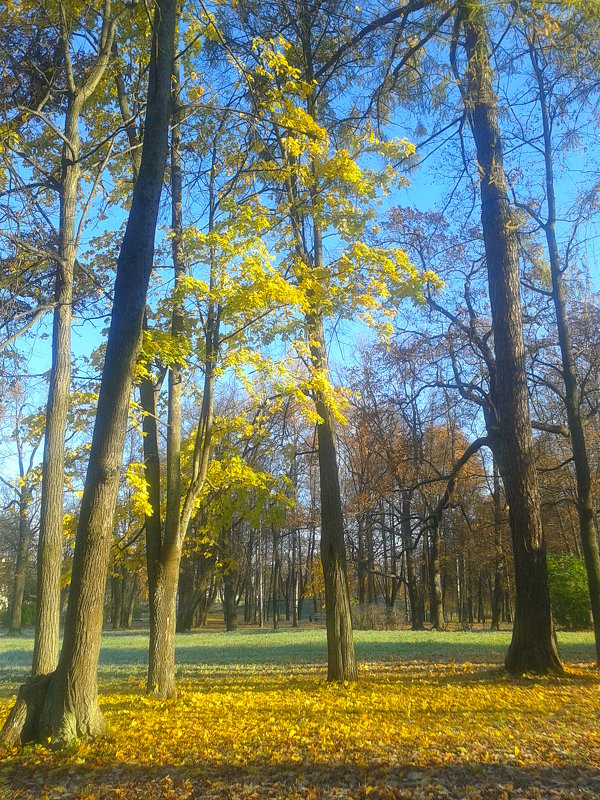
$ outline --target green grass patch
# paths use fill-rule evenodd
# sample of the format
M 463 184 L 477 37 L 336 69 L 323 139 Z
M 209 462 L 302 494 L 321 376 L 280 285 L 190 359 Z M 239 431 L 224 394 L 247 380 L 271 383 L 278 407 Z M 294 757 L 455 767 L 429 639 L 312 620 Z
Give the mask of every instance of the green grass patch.
M 315 665 L 324 667 L 326 660 L 326 631 L 322 628 L 285 628 L 276 631 L 248 629 L 227 633 L 223 631 L 201 631 L 176 635 L 176 657 L 178 677 L 195 677 L 205 672 L 255 671 L 266 667 L 275 669 Z M 460 632 L 411 631 L 397 630 L 371 631 L 359 630 L 354 633 L 358 664 L 405 664 L 426 662 L 447 664 L 460 663 L 477 663 L 501 666 L 511 635 L 509 631 L 497 632 L 482 631 Z M 142 680 L 147 664 L 148 632 L 144 630 L 103 632 L 99 668 L 100 683 L 113 685 L 118 681 L 130 678 Z M 21 637 L 0 636 L 0 696 L 11 694 L 30 671 L 34 635 L 30 632 Z M 559 646 L 563 659 L 570 663 L 594 663 L 594 642 L 592 632 L 559 632 Z

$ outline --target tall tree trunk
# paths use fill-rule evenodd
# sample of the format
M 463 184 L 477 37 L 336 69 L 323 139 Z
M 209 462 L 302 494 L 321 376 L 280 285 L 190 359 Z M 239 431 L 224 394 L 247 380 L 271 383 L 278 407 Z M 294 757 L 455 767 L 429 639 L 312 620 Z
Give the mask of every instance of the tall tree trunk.
M 56 265 L 52 343 L 52 357 L 46 415 L 37 566 L 37 603 L 32 675 L 51 673 L 57 666 L 59 647 L 60 592 L 63 537 L 63 495 L 66 428 L 71 376 L 71 328 L 74 268 L 78 246 L 78 231 L 76 225 L 77 198 L 80 178 L 80 116 L 85 102 L 94 92 L 108 65 L 116 23 L 110 18 L 111 6 L 109 1 L 105 6 L 102 31 L 96 59 L 82 80 L 77 82 L 72 71 L 69 49 L 70 45 L 66 20 L 62 21 L 60 35 L 63 57 L 67 66 L 67 104 L 64 128 L 64 141 L 61 159 L 58 258 Z
M 140 403 L 144 413 L 142 421 L 144 462 L 149 501 L 152 511 L 145 519 L 146 562 L 148 585 L 148 597 L 150 610 L 155 607 L 155 602 L 158 564 L 160 559 L 162 544 L 161 498 L 160 475 L 160 462 L 157 415 L 157 397 L 158 389 L 150 378 L 142 378 L 139 388 L 140 396 Z M 154 641 L 156 621 L 155 615 L 151 612 L 149 616 L 150 634 L 150 642 Z
M 97 671 L 102 625 L 105 580 L 125 437 L 135 363 L 139 352 L 147 290 L 153 263 L 155 232 L 168 145 L 171 71 L 174 52 L 175 1 L 159 0 L 156 10 L 150 60 L 148 99 L 141 170 L 134 190 L 130 213 L 117 265 L 113 307 L 88 468 L 79 517 L 63 643 L 57 669 L 50 676 L 36 677 L 23 686 L 2 731 L 3 741 L 51 738 L 56 743 L 65 743 L 84 735 L 98 735 L 104 731 L 104 720 L 98 704 Z
M 577 508 L 582 546 L 588 581 L 595 638 L 596 661 L 600 665 L 600 554 L 597 535 L 594 522 L 595 516 L 590 468 L 581 416 L 577 374 L 569 329 L 566 295 L 556 233 L 557 216 L 552 144 L 552 127 L 546 85 L 533 40 L 529 40 L 529 47 L 531 60 L 536 78 L 542 119 L 544 148 L 547 219 L 543 226 L 547 243 L 552 279 L 552 296 L 555 310 L 565 392 L 564 396 L 576 475 L 577 495 Z
M 167 500 L 164 535 L 159 556 L 155 565 L 153 602 L 149 610 L 152 620 L 149 650 L 148 691 L 161 697 L 171 697 L 176 695 L 175 674 L 175 642 L 177 591 L 182 545 L 180 532 L 181 480 L 180 453 L 181 445 L 181 403 L 182 367 L 176 362 L 169 365 L 168 384 L 168 410 L 166 488 Z M 177 70 L 174 76 L 173 101 L 174 109 L 171 135 L 172 249 L 174 276 L 174 297 L 171 326 L 173 337 L 181 336 L 183 329 L 183 304 L 176 294 L 184 272 L 182 245 L 183 226 L 182 219 L 182 184 L 180 142 L 179 75 Z
M 314 401 L 319 420 L 317 427 L 321 509 L 321 557 L 324 577 L 328 659 L 328 681 L 352 681 L 357 679 L 357 667 L 355 658 L 350 606 L 350 596 L 347 575 L 343 516 L 338 471 L 333 414 L 322 392 L 314 390 Z M 328 376 L 322 319 L 318 316 L 308 316 L 307 321 L 307 331 L 311 352 L 313 374 Z
M 48 673 L 55 669 L 58 660 L 59 644 L 59 616 L 63 537 L 63 501 L 65 442 L 71 375 L 71 325 L 74 265 L 76 256 L 75 219 L 80 170 L 79 165 L 80 142 L 78 129 L 81 103 L 75 103 L 70 95 L 65 126 L 65 142 L 62 155 L 59 225 L 59 261 L 56 266 L 55 295 L 55 307 L 53 317 L 52 355 L 47 406 L 42 479 L 37 574 L 37 614 L 32 671 L 33 676 Z
M 496 371 L 493 401 L 498 413 L 501 454 L 500 464 L 509 510 L 515 564 L 516 602 L 513 636 L 505 661 L 506 670 L 512 673 L 562 671 L 552 620 L 547 580 L 545 543 L 541 523 L 538 486 L 535 468 L 526 379 L 520 296 L 520 282 L 516 226 L 508 199 L 496 97 L 493 89 L 484 14 L 479 0 L 463 0 L 460 9 L 466 40 L 467 63 L 465 104 L 469 113 L 480 173 L 481 212 L 494 336 Z
M 148 691 L 160 697 L 176 696 L 175 673 L 175 642 L 177 586 L 182 548 L 195 508 L 195 502 L 204 484 L 210 460 L 214 409 L 214 391 L 215 371 L 219 345 L 220 309 L 211 302 L 207 316 L 205 336 L 205 372 L 201 410 L 194 443 L 191 480 L 182 504 L 181 499 L 181 472 L 180 468 L 182 373 L 181 365 L 175 362 L 169 367 L 169 389 L 167 447 L 167 505 L 164 536 L 155 575 L 156 583 L 154 601 L 149 613 L 154 617 L 149 653 Z M 180 80 L 177 73 L 174 80 L 173 104 L 174 108 L 171 145 L 172 229 L 173 233 L 172 250 L 175 289 L 172 316 L 172 335 L 178 338 L 184 331 L 184 306 L 177 292 L 185 273 L 183 254 L 182 184 L 180 142 L 180 126 L 184 112 L 179 99 Z M 214 203 L 214 162 L 211 173 L 209 229 L 213 229 Z M 214 290 L 214 265 L 211 265 L 210 291 Z

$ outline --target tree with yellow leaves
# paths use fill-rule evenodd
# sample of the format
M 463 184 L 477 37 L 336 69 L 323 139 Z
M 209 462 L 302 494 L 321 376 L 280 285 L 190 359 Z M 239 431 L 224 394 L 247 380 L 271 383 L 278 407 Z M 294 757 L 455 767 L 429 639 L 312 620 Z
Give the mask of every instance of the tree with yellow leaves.
M 255 182 L 269 199 L 267 209 L 279 271 L 288 284 L 294 323 L 287 336 L 303 368 L 287 378 L 288 386 L 317 424 L 321 509 L 321 556 L 325 581 L 329 680 L 356 680 L 342 511 L 337 461 L 335 423 L 343 420 L 343 396 L 330 382 L 326 348 L 326 322 L 339 317 L 361 321 L 385 334 L 401 297 L 419 298 L 422 278 L 402 251 L 377 247 L 368 242 L 373 232 L 373 206 L 394 182 L 402 182 L 390 162 L 409 157 L 414 148 L 404 140 L 381 142 L 368 122 L 356 115 L 356 109 L 337 109 L 334 96 L 351 78 L 348 71 L 329 68 L 332 43 L 340 36 L 351 38 L 333 7 L 311 8 L 303 1 L 291 4 L 238 3 L 224 19 L 228 34 L 221 41 L 245 82 L 255 121 Z

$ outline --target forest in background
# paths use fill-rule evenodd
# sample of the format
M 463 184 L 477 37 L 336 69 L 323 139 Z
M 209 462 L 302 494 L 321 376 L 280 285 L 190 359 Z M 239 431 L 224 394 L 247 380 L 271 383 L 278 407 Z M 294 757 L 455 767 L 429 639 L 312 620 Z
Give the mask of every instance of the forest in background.
M 352 627 L 410 622 L 412 627 L 511 623 L 514 633 L 505 664 L 510 673 L 561 671 L 550 608 L 546 551 L 559 624 L 578 627 L 593 622 L 600 655 L 600 558 L 598 552 L 598 274 L 593 262 L 597 197 L 598 14 L 593 4 L 413 0 L 403 5 L 241 2 L 190 7 L 163 0 L 152 16 L 144 5 L 60 3 L 3 6 L 0 168 L 2 455 L 1 579 L 8 629 L 15 634 L 37 614 L 33 675 L 20 700 L 30 709 L 22 736 L 69 738 L 102 730 L 95 676 L 102 625 L 129 626 L 138 604 L 148 603 L 150 634 L 148 691 L 165 698 L 175 694 L 174 633 L 201 624 L 214 600 L 222 601 L 226 623 L 276 624 L 279 612 L 293 620 L 326 616 L 329 679 L 356 679 Z M 21 736 L 20 703 L 4 733 Z M 80 676 L 73 696 L 64 694 L 75 673 Z M 66 631 L 58 662 L 61 613 Z

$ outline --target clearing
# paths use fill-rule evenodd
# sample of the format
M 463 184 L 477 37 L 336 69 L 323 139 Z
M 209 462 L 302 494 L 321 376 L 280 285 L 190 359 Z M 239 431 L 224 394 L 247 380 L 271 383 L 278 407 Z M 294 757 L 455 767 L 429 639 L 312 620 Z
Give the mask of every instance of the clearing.
M 390 798 L 600 798 L 600 673 L 594 666 L 592 633 L 563 633 L 558 638 L 568 674 L 560 678 L 506 678 L 501 668 L 510 633 L 462 632 L 355 631 L 361 679 L 354 685 L 328 685 L 325 680 L 325 632 L 321 629 L 283 629 L 278 631 L 200 632 L 176 637 L 180 696 L 174 701 L 153 701 L 144 695 L 147 635 L 145 631 L 104 633 L 99 673 L 101 702 L 110 730 L 106 738 L 82 743 L 68 752 L 53 752 L 40 745 L 0 750 L 0 799 L 5 800 L 65 800 L 235 798 L 369 798 L 375 800 Z M 0 723 L 4 720 L 20 681 L 29 673 L 33 637 L 0 638 Z

